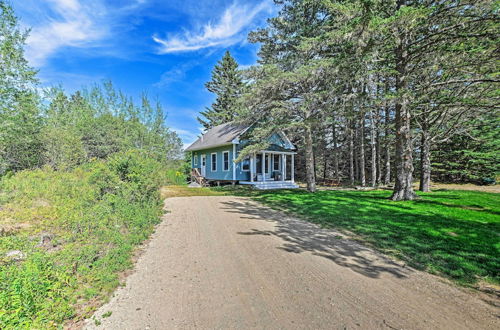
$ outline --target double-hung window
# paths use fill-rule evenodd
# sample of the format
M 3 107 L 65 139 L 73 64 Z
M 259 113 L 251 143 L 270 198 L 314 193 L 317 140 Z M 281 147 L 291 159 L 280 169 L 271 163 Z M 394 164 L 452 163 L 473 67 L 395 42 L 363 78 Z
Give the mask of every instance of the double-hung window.
M 216 153 L 212 153 L 211 156 L 211 170 L 212 172 L 216 172 L 217 170 L 217 155 Z
M 242 171 L 250 171 L 250 157 L 246 157 L 242 162 Z
M 224 151 L 223 154 L 223 170 L 225 171 L 229 171 L 229 151 Z
M 195 153 L 193 153 L 194 163 L 194 167 L 197 167 L 198 163 L 198 155 Z

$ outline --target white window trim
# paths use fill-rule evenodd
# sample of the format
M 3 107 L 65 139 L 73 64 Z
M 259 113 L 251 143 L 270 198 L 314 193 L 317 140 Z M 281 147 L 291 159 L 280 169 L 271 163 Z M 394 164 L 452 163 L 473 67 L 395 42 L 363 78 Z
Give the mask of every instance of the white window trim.
M 248 156 L 242 161 L 241 166 L 242 173 L 243 172 L 249 172 L 251 168 L 251 160 L 250 156 Z M 244 168 L 243 163 L 246 159 L 247 160 L 249 161 L 248 165 L 248 169 L 246 171 Z
M 228 172 L 230 169 L 230 164 L 229 151 L 223 151 L 222 156 L 222 170 L 226 172 Z M 224 155 L 227 154 L 228 164 L 228 168 L 226 169 L 224 169 L 225 165 L 225 162 Z
M 217 153 L 215 152 L 216 153 L 211 153 L 211 167 L 210 165 L 211 172 L 216 172 L 217 170 Z M 213 155 L 215 155 L 215 170 L 213 166 L 214 164 L 213 159 Z
M 193 153 L 194 161 L 194 165 L 195 167 L 198 166 L 198 155 L 195 153 Z

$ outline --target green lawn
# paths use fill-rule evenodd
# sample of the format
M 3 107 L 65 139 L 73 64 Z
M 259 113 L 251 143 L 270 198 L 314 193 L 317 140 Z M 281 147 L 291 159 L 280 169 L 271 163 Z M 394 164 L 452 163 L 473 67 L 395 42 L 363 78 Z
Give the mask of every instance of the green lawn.
M 500 194 L 469 191 L 448 191 L 444 190 L 420 194 L 421 198 L 417 201 L 395 202 L 388 200 L 391 191 L 323 191 L 312 194 L 299 189 L 292 191 L 266 191 L 249 193 L 253 198 L 269 206 L 282 209 L 321 225 L 349 231 L 383 251 L 404 260 L 413 267 L 449 277 L 463 284 L 473 284 L 481 280 L 496 284 L 500 283 L 499 271 L 500 267 Z

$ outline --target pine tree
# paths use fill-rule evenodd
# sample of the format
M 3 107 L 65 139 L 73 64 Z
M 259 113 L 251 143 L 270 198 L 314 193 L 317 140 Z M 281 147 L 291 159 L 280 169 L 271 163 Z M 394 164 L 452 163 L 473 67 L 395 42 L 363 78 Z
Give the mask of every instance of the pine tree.
M 0 175 L 9 170 L 19 170 L 38 164 L 39 153 L 36 149 L 40 146 L 39 133 L 41 122 L 38 109 L 39 99 L 34 90 L 36 72 L 29 65 L 24 56 L 24 47 L 28 32 L 20 29 L 17 18 L 11 7 L 6 1 L 0 0 Z
M 227 50 L 223 57 L 215 66 L 212 72 L 212 79 L 205 84 L 206 89 L 217 96 L 213 105 L 200 113 L 204 118 L 197 117 L 199 122 L 203 125 L 205 130 L 221 124 L 233 121 L 237 112 L 237 100 L 243 91 L 244 86 L 243 79 L 238 68 L 239 66 L 235 59 L 231 55 Z

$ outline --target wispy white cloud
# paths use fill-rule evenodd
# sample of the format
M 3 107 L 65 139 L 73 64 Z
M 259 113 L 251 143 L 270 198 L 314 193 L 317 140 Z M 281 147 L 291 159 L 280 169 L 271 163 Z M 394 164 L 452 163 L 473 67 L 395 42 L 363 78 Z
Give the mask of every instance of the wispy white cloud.
M 246 36 L 245 32 L 254 21 L 258 15 L 263 12 L 271 10 L 272 6 L 271 1 L 266 0 L 253 7 L 247 4 L 240 4 L 235 2 L 229 7 L 224 12 L 217 22 L 209 22 L 205 24 L 199 29 L 192 31 L 185 31 L 184 33 L 170 36 L 166 38 L 161 38 L 157 36 L 153 36 L 153 40 L 162 46 L 158 51 L 163 54 L 168 53 L 191 51 L 218 46 L 228 46 L 242 41 Z
M 184 79 L 186 76 L 187 72 L 195 66 L 196 66 L 196 62 L 192 61 L 189 61 L 173 67 L 169 70 L 164 72 L 160 77 L 159 81 L 153 84 L 154 87 L 159 88 L 167 87 L 169 85 Z
M 43 66 L 48 58 L 58 53 L 58 51 L 66 47 L 82 48 L 103 47 L 105 40 L 112 40 L 114 31 L 119 20 L 137 8 L 146 4 L 149 0 L 133 0 L 120 7 L 112 7 L 104 0 L 48 0 L 44 2 L 28 1 L 38 13 L 33 13 L 31 20 L 25 23 L 31 27 L 31 31 L 27 41 L 26 56 L 32 65 L 39 67 Z
M 27 46 L 26 55 L 31 64 L 37 66 L 41 66 L 45 63 L 46 59 L 62 47 L 83 47 L 106 36 L 109 31 L 106 26 L 98 25 L 98 19 L 106 14 L 106 9 L 98 2 L 86 2 L 85 6 L 82 6 L 79 0 L 49 0 L 48 4 L 53 15 L 47 17 L 33 27 L 27 41 Z

